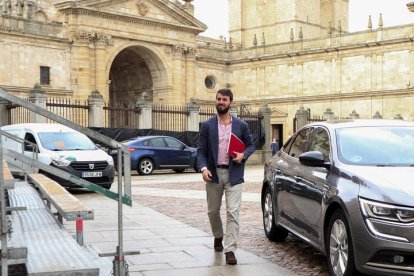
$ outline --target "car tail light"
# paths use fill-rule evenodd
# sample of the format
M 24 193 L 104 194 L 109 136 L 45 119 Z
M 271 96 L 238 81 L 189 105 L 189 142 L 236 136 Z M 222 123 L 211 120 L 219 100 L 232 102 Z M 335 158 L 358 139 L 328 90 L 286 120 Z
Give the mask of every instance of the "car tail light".
M 135 151 L 135 148 L 128 148 L 129 152 L 131 152 Z

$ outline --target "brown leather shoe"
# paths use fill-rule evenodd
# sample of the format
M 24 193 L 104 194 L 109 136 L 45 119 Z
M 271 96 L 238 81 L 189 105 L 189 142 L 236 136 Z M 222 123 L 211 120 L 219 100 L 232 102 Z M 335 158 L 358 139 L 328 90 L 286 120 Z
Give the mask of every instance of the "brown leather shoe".
M 226 253 L 225 252 L 226 258 L 226 263 L 230 265 L 235 265 L 237 264 L 237 260 L 233 252 L 231 251 Z
M 222 245 L 223 238 L 215 238 L 214 241 L 214 250 L 217 252 L 222 252 L 223 250 L 223 243 Z

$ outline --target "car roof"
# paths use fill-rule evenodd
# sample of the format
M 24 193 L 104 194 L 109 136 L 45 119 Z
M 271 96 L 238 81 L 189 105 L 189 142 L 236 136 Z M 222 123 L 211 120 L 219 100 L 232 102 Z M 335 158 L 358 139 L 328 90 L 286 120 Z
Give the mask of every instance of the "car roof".
M 394 120 L 374 119 L 346 119 L 342 120 L 333 120 L 317 122 L 311 123 L 306 126 L 324 126 L 330 129 L 335 129 L 353 127 L 366 127 L 389 126 L 397 126 L 414 127 L 414 122 L 407 121 L 401 120 Z
M 0 129 L 5 130 L 20 129 L 29 130 L 35 132 L 74 132 L 76 131 L 66 126 L 61 124 L 45 123 L 22 123 L 24 124 L 20 124 L 8 125 L 4 126 Z

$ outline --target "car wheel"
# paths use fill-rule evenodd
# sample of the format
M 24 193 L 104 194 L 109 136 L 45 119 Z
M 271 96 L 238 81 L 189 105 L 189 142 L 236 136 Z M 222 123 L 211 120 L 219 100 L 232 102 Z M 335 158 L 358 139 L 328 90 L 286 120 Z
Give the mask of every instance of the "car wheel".
M 281 241 L 285 240 L 288 234 L 287 230 L 281 227 L 278 227 L 275 223 L 275 218 L 274 214 L 275 212 L 272 198 L 273 198 L 272 192 L 270 187 L 267 187 L 264 195 L 264 199 L 262 203 L 263 222 L 264 228 L 265 233 L 268 239 L 274 241 Z
M 336 210 L 330 220 L 327 231 L 327 234 L 325 238 L 328 266 L 330 273 L 330 275 L 334 275 L 338 276 L 343 275 L 354 275 L 356 271 L 355 267 L 351 234 L 350 232 L 348 223 L 344 213 L 342 210 Z
M 154 164 L 152 160 L 147 158 L 145 158 L 139 161 L 137 170 L 140 175 L 148 175 L 152 173 L 154 169 Z

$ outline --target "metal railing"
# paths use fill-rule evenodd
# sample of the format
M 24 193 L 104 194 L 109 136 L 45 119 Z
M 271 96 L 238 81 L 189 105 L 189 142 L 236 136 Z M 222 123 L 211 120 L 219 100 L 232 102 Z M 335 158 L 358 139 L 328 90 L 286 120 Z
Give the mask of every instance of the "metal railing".
M 0 97 L 7 100 L 16 105 L 43 116 L 50 120 L 65 125 L 86 135 L 93 139 L 118 150 L 118 172 L 124 171 L 124 174 L 118 173 L 118 194 L 110 191 L 83 179 L 77 177 L 42 163 L 17 152 L 2 147 L 2 133 L 0 133 L 0 165 L 3 162 L 3 153 L 22 162 L 58 176 L 86 188 L 118 201 L 118 245 L 115 252 L 110 256 L 115 256 L 114 263 L 115 270 L 113 274 L 121 276 L 125 275 L 125 264 L 123 248 L 123 227 L 122 210 L 123 204 L 132 205 L 131 194 L 130 157 L 128 149 L 122 144 L 99 133 L 75 123 L 49 111 L 41 108 L 31 103 L 11 94 L 0 87 Z M 7 245 L 7 235 L 8 231 L 7 224 L 3 171 L 3 167 L 0 166 L 0 182 L 1 218 L 2 248 L 2 275 L 8 275 L 7 254 L 8 250 Z M 135 254 L 140 252 L 130 252 L 130 254 Z

